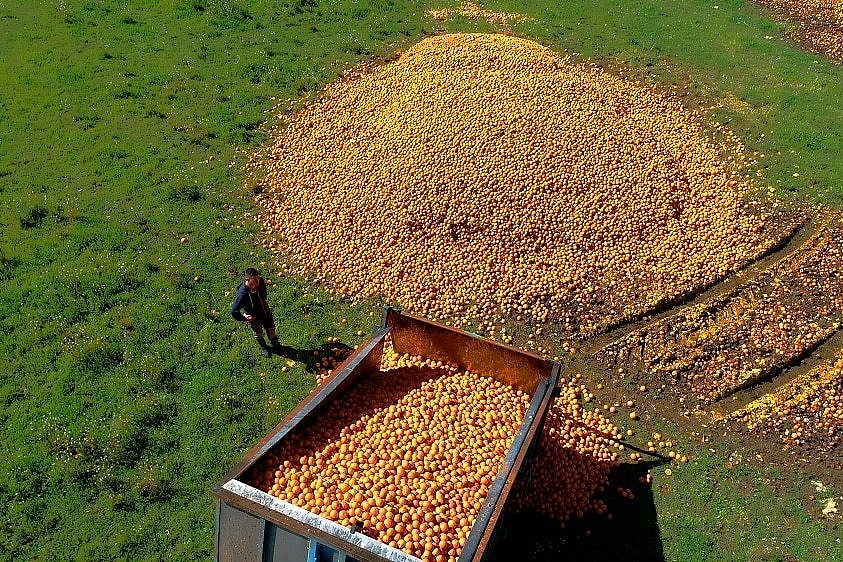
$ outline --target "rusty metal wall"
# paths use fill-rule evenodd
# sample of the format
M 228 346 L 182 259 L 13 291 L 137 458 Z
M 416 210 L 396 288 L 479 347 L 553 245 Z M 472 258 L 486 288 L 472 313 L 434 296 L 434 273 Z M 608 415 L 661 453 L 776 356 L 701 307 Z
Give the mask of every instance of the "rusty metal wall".
M 408 353 L 455 364 L 461 368 L 483 375 L 493 377 L 531 395 L 535 392 L 541 378 L 549 378 L 553 369 L 553 363 L 539 356 L 491 341 L 481 337 L 421 318 L 404 314 L 388 308 L 386 322 L 392 329 L 391 335 L 394 349 L 400 354 Z

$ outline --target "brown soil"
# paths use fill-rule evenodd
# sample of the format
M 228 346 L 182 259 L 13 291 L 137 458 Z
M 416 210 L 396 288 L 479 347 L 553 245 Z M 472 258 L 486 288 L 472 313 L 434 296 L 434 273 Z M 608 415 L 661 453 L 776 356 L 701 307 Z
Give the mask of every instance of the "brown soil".
M 773 10 L 784 19 L 795 24 L 796 28 L 790 36 L 810 50 L 824 55 L 833 60 L 843 62 L 843 3 L 839 0 L 755 0 L 760 4 Z
M 567 366 L 583 373 L 588 384 L 606 386 L 598 393 L 601 400 L 622 402 L 632 398 L 644 418 L 663 419 L 682 427 L 686 436 L 700 436 L 704 442 L 713 438 L 722 446 L 737 447 L 748 457 L 804 470 L 808 469 L 835 482 L 841 482 L 839 430 L 802 440 L 782 439 L 784 429 L 805 424 L 805 404 L 812 403 L 815 410 L 818 403 L 810 392 L 804 392 L 804 400 L 792 391 L 782 392 L 788 384 L 835 357 L 843 345 L 843 331 L 839 326 L 841 313 L 838 295 L 843 287 L 839 280 L 840 265 L 818 271 L 812 267 L 818 262 L 839 255 L 839 214 L 829 212 L 817 216 L 800 229 L 786 246 L 737 275 L 699 295 L 690 302 L 614 330 L 590 341 Z M 710 405 L 697 400 L 671 368 L 670 355 L 681 361 L 690 356 L 701 358 L 691 366 L 690 373 L 706 368 L 707 357 L 715 361 L 744 345 L 747 349 L 737 355 L 740 360 L 766 358 L 767 367 L 756 377 L 738 385 Z M 814 326 L 827 320 L 830 328 L 814 339 L 800 339 L 792 354 L 779 355 L 780 350 L 753 346 L 760 331 L 744 330 L 744 321 L 758 323 L 751 307 L 757 306 L 765 316 L 770 312 L 765 300 L 772 295 L 783 302 L 771 301 L 775 306 L 782 305 L 785 319 L 804 313 L 804 322 Z M 776 393 L 791 396 L 786 407 L 761 410 L 770 416 L 769 431 L 753 431 L 741 416 L 727 416 L 752 401 Z M 816 300 L 829 297 L 827 308 Z M 835 414 L 824 423 L 835 425 Z M 776 323 L 780 317 L 774 313 L 769 319 Z M 788 291 L 776 290 L 785 285 Z M 711 341 L 721 346 L 712 348 Z

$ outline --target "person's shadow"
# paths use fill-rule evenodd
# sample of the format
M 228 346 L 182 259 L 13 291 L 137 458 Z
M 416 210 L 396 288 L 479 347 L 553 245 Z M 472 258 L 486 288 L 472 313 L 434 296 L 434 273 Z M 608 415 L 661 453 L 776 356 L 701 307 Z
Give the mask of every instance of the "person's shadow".
M 339 359 L 345 359 L 354 349 L 343 342 L 329 343 L 327 342 L 316 348 L 310 349 L 301 349 L 282 344 L 272 349 L 273 356 L 281 357 L 304 364 L 308 372 L 315 373 L 322 359 L 328 357 L 338 357 L 335 352 L 339 351 Z
M 506 512 L 484 560 L 499 562 L 517 560 L 521 562 L 535 562 L 551 560 L 590 561 L 640 561 L 665 562 L 664 554 L 653 496 L 650 485 L 639 481 L 649 470 L 664 464 L 667 460 L 655 460 L 637 464 L 622 464 L 612 471 L 606 493 L 601 495 L 613 517 L 610 521 L 603 515 L 587 514 L 583 519 L 570 521 L 565 529 L 560 529 L 555 522 L 540 514 Z M 635 496 L 635 500 L 623 499 L 617 492 L 618 486 L 632 490 Z

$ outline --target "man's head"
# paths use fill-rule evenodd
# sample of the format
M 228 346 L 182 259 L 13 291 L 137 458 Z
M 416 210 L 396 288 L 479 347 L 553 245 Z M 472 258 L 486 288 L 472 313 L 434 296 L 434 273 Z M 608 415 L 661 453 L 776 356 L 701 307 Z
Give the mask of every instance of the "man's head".
M 250 267 L 245 270 L 245 276 L 244 283 L 250 290 L 254 291 L 258 288 L 260 279 L 260 275 L 258 271 L 254 268 Z

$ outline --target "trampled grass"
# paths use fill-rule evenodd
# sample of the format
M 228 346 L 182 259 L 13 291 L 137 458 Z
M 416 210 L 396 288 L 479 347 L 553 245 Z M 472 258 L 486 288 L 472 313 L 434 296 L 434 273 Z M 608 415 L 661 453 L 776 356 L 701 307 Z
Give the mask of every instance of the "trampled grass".
M 0 6 L 0 228 L 0 352 L 0 422 L 3 428 L 0 443 L 0 559 L 207 558 L 212 551 L 213 519 L 212 484 L 313 387 L 313 375 L 303 363 L 282 374 L 279 362 L 260 359 L 248 333 L 229 319 L 227 309 L 242 268 L 268 259 L 255 240 L 256 226 L 243 218 L 252 202 L 241 171 L 242 155 L 265 140 L 262 127 L 277 99 L 311 95 L 349 65 L 376 55 L 386 56 L 436 30 L 489 30 L 491 26 L 459 18 L 441 25 L 423 15 L 434 3 L 296 0 L 288 2 L 195 1 L 127 3 L 102 1 L 7 3 Z M 488 7 L 525 13 L 534 18 L 514 29 L 556 47 L 613 63 L 625 61 L 642 80 L 690 82 L 695 97 L 727 100 L 714 115 L 743 135 L 751 149 L 765 152 L 768 180 L 832 203 L 843 199 L 843 68 L 783 44 L 776 28 L 758 9 L 737 1 L 721 2 L 715 11 L 710 2 L 539 2 L 526 7 L 494 1 Z M 761 489 L 758 504 L 770 509 L 747 511 L 753 533 L 711 531 L 743 528 L 735 512 L 711 502 L 694 503 L 694 516 L 658 517 L 667 557 L 685 560 L 702 545 L 717 551 L 727 540 L 740 555 L 752 552 L 765 533 L 796 519 L 787 547 L 800 558 L 813 560 L 821 545 L 833 560 L 841 541 L 799 511 L 800 479 L 787 477 L 789 501 L 771 501 L 782 492 Z M 375 323 L 373 304 L 340 304 L 303 281 L 277 279 L 270 292 L 284 343 L 306 351 L 319 348 L 330 335 L 352 345 Z M 655 491 L 656 511 L 667 514 L 684 509 L 688 494 L 669 488 Z M 710 472 L 687 472 L 691 490 L 706 488 Z M 730 489 L 752 483 L 757 475 L 724 474 Z

